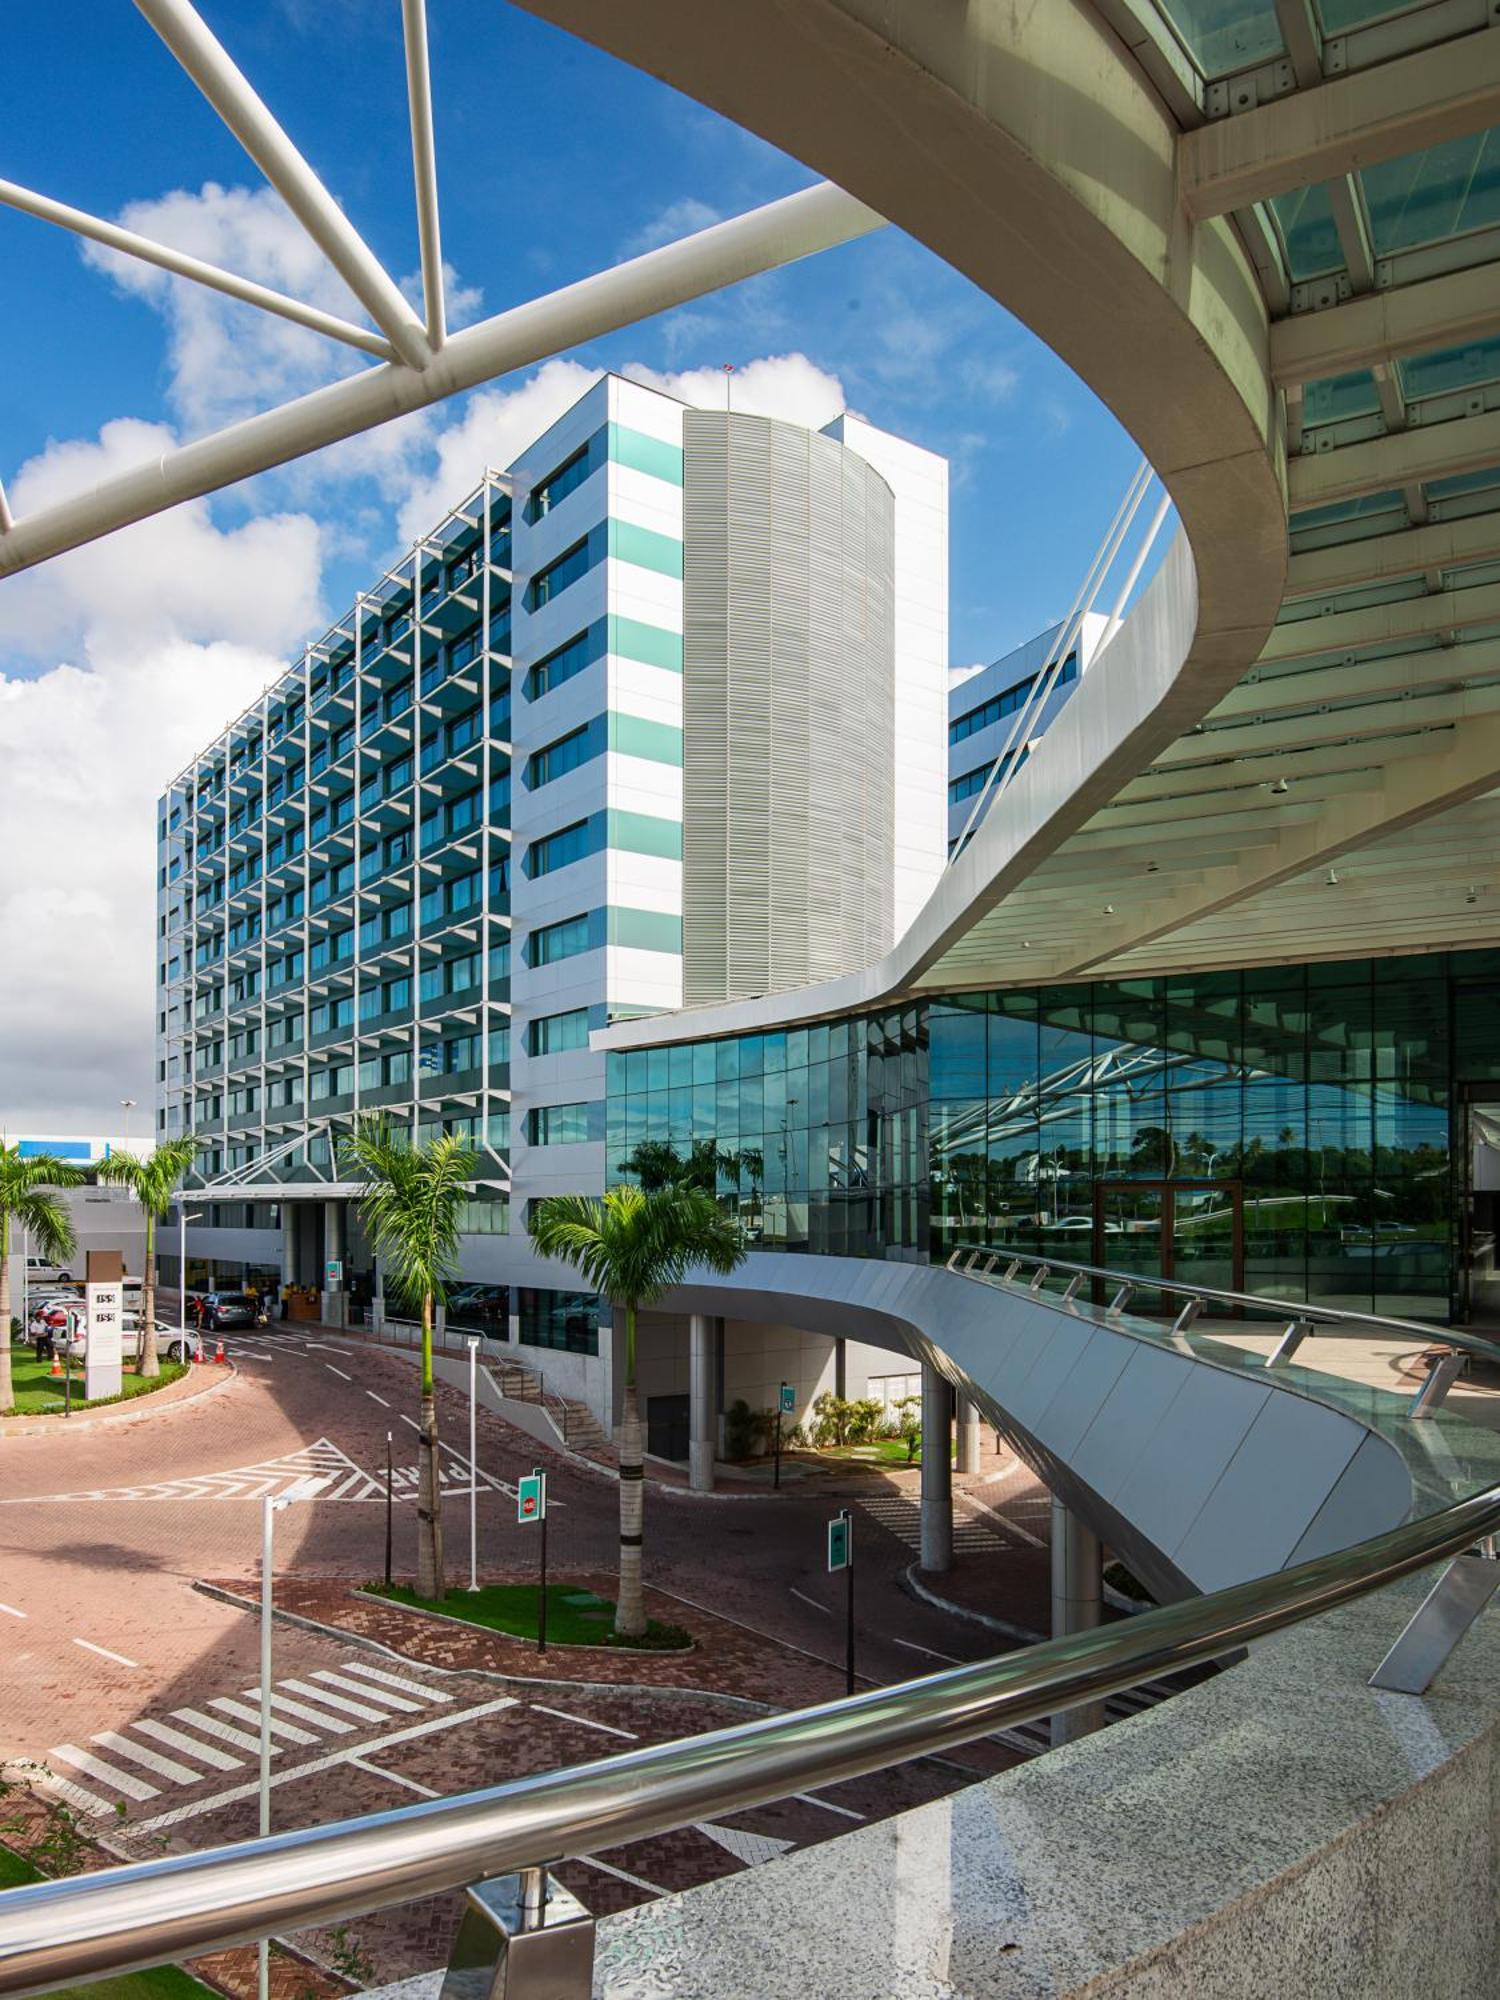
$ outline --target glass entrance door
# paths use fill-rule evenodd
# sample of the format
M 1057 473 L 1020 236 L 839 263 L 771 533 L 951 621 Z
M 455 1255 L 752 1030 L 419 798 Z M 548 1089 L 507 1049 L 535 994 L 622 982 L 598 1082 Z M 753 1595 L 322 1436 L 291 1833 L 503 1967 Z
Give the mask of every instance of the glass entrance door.
M 1243 1196 L 1240 1182 L 1142 1180 L 1095 1182 L 1093 1262 L 1104 1268 L 1142 1279 L 1159 1277 L 1230 1290 L 1243 1289 Z M 1175 1314 L 1182 1302 L 1143 1286 L 1132 1301 L 1131 1310 Z

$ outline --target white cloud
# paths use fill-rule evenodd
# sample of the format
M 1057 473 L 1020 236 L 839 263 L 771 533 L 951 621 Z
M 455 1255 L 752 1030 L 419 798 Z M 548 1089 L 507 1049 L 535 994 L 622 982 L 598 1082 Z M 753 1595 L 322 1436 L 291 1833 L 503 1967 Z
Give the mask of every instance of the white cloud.
M 11 1132 L 109 1129 L 122 1095 L 153 1103 L 155 802 L 162 785 L 277 673 L 285 653 L 319 622 L 320 531 L 308 516 L 267 516 L 226 532 L 214 526 L 207 502 L 193 502 L 8 581 L 0 592 L 0 653 L 13 669 L 0 675 L 0 852 L 10 858 L 0 877 L 0 931 L 10 947 L 11 974 L 0 996 L 0 1125 Z M 98 442 L 57 444 L 23 467 L 14 485 L 18 506 L 28 509 L 175 442 L 166 427 L 120 421 L 106 426 Z
M 698 232 L 723 219 L 721 211 L 694 197 L 684 197 L 667 205 L 640 229 L 622 241 L 616 254 L 622 259 L 633 258 L 653 249 Z
M 843 383 L 799 352 L 757 358 L 734 369 L 728 391 L 734 410 L 784 419 L 816 430 L 847 407 Z M 628 377 L 701 408 L 723 408 L 727 399 L 724 369 L 705 366 L 678 372 L 662 372 L 631 363 L 621 371 Z

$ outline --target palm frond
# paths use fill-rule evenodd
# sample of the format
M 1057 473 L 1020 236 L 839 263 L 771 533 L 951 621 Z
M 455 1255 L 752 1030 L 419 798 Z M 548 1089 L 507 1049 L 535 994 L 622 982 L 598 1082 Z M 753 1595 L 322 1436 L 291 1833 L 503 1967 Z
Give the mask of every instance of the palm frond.
M 363 1223 L 388 1277 L 403 1295 L 416 1300 L 429 1293 L 440 1300 L 457 1270 L 462 1212 L 477 1165 L 476 1155 L 461 1139 L 449 1134 L 415 1147 L 382 1113 L 361 1117 L 339 1145 L 341 1166 L 362 1184 L 358 1198 Z
M 539 1201 L 532 1214 L 529 1231 L 539 1253 L 572 1265 L 592 1288 L 620 1306 L 650 1306 L 681 1281 L 692 1266 L 702 1263 L 721 1276 L 733 1270 L 746 1254 L 739 1227 L 704 1189 L 676 1184 L 648 1192 L 628 1184 L 611 1189 L 601 1199 L 572 1194 Z
M 139 1155 L 124 1151 L 114 1152 L 98 1164 L 96 1171 L 99 1181 L 125 1187 L 135 1196 L 143 1210 L 158 1222 L 167 1216 L 181 1182 L 194 1163 L 202 1142 L 189 1133 L 163 1141 L 151 1153 Z

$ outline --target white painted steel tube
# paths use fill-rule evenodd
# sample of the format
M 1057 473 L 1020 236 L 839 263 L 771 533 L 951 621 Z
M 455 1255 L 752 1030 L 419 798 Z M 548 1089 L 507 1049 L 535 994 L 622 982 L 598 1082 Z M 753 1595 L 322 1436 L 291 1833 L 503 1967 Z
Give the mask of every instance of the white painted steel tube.
M 403 22 L 418 226 L 428 342 L 435 353 L 447 338 L 427 24 L 425 0 L 403 0 Z
M 125 254 L 259 308 L 382 359 L 393 359 L 392 345 L 379 333 L 359 326 L 106 220 L 6 180 L 0 180 L 0 202 Z
M 421 368 L 431 355 L 424 328 L 403 294 L 189 0 L 136 0 L 137 6 L 287 204 L 299 222 L 410 366 Z
M 122 473 L 88 491 L 20 520 L 0 541 L 0 575 L 18 571 L 127 524 L 205 494 L 707 293 L 880 229 L 884 219 L 839 188 L 824 182 L 584 279 L 452 335 L 432 362 L 421 372 L 394 364 L 371 368 Z

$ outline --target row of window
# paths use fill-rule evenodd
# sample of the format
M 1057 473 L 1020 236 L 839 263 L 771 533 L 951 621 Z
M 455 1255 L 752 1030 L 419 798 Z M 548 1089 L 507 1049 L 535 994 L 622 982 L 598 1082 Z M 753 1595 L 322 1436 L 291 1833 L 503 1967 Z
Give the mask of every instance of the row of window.
M 949 723 L 949 744 L 957 743 L 1023 708 L 1029 700 L 1043 674 L 1039 673 L 1027 677 L 975 707 L 960 714 Z M 1078 657 L 1075 651 L 1069 654 L 1057 674 L 1053 687 L 1061 687 L 1077 679 L 1079 668 Z

